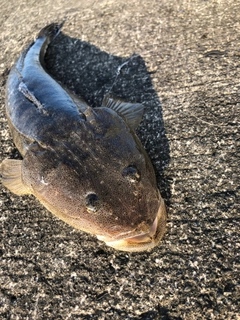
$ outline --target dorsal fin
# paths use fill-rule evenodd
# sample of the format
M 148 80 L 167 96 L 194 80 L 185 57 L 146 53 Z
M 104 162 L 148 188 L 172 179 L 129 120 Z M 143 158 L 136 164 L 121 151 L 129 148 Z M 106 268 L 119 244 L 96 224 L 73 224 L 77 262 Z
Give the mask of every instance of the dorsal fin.
M 103 100 L 102 105 L 102 107 L 106 107 L 110 108 L 116 112 L 122 117 L 124 118 L 124 119 L 131 128 L 135 130 L 141 122 L 144 111 L 144 107 L 142 104 L 125 102 L 119 99 L 117 99 L 109 95 L 106 95 Z

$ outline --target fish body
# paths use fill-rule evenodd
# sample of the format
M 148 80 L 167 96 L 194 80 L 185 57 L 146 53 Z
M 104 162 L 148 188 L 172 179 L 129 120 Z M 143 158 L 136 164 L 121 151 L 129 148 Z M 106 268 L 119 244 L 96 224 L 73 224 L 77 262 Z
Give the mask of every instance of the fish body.
M 141 251 L 153 248 L 161 239 L 165 231 L 166 213 L 164 202 L 158 190 L 154 171 L 150 160 L 135 132 L 136 128 L 141 120 L 144 107 L 140 104 L 128 103 L 106 96 L 101 106 L 97 108 L 92 108 L 79 97 L 70 92 L 62 86 L 47 73 L 44 67 L 44 56 L 48 45 L 60 31 L 62 25 L 52 24 L 41 30 L 36 40 L 21 55 L 11 70 L 8 78 L 6 92 L 6 112 L 10 129 L 16 146 L 22 155 L 23 160 L 4 160 L 1 165 L 2 184 L 18 195 L 27 194 L 32 194 L 50 211 L 64 221 L 74 227 L 95 235 L 109 246 L 125 251 Z

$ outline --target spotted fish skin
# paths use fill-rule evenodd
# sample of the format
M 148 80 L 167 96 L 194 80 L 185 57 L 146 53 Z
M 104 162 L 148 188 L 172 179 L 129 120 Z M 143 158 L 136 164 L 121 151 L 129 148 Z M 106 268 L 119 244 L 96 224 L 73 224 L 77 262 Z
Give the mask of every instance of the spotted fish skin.
M 16 146 L 24 159 L 18 160 L 5 159 L 1 165 L 2 184 L 17 195 L 32 194 L 50 211 L 64 221 L 74 227 L 95 235 L 109 246 L 125 251 L 138 251 L 149 250 L 158 244 L 164 234 L 166 222 L 166 212 L 164 203 L 158 190 L 154 171 L 150 160 L 135 132 L 141 120 L 144 109 L 142 105 L 129 103 L 106 96 L 101 106 L 97 108 L 92 108 L 79 97 L 70 92 L 50 76 L 44 68 L 44 56 L 48 45 L 59 33 L 62 26 L 54 23 L 42 29 L 37 38 L 21 55 L 11 70 L 8 78 L 6 90 L 6 112 L 10 129 Z

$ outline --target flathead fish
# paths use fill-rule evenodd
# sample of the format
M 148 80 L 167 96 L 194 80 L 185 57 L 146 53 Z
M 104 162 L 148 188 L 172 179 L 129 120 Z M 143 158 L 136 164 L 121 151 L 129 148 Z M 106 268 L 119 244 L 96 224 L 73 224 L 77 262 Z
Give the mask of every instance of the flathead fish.
M 79 97 L 70 92 L 50 76 L 46 71 L 44 65 L 44 56 L 49 43 L 57 36 L 62 26 L 54 23 L 47 26 L 40 31 L 36 40 L 22 53 L 10 72 L 6 88 L 6 112 L 9 125 L 15 144 L 22 156 L 22 160 L 5 159 L 1 165 L 2 184 L 17 195 L 32 194 L 50 211 L 65 222 L 76 228 L 95 235 L 109 246 L 124 251 L 141 251 L 150 249 L 157 245 L 164 234 L 166 222 L 166 214 L 164 202 L 158 190 L 154 170 L 150 160 L 135 132 L 142 118 L 144 107 L 137 103 L 128 103 L 106 96 L 100 106 L 96 108 L 91 107 Z

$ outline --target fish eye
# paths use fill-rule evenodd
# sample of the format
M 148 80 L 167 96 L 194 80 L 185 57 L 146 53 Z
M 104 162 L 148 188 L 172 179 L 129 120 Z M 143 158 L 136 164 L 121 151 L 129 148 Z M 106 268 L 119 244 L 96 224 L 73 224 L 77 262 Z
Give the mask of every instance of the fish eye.
M 138 170 L 135 166 L 131 165 L 129 166 L 124 168 L 122 172 L 122 176 L 128 180 L 129 182 L 134 183 L 139 182 L 141 178 L 141 176 Z
M 95 193 L 91 193 L 86 196 L 86 205 L 87 211 L 91 213 L 96 212 L 97 212 L 100 206 L 100 201 L 98 197 Z

